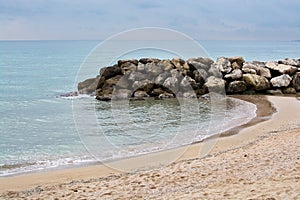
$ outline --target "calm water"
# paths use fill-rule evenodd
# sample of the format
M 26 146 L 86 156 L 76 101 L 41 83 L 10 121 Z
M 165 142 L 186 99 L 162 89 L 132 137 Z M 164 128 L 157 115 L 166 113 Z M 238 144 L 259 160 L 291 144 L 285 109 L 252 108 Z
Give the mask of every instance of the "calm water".
M 224 103 L 205 101 L 168 100 L 164 101 L 147 100 L 146 102 L 120 102 L 112 104 L 105 102 L 98 102 L 92 98 L 86 97 L 75 99 L 65 99 L 56 97 L 60 94 L 74 90 L 74 84 L 78 70 L 88 54 L 98 43 L 97 41 L 12 41 L 8 42 L 0 41 L 0 176 L 29 171 L 88 162 L 98 159 L 102 161 L 131 156 L 174 147 L 203 139 L 208 135 L 214 134 L 239 124 L 244 123 L 253 117 L 255 109 L 252 104 L 245 103 L 240 101 L 228 100 Z M 299 58 L 300 42 L 212 41 L 200 41 L 211 57 L 241 55 L 247 60 L 278 60 L 286 57 Z M 169 53 L 149 50 L 146 56 L 165 58 L 174 56 Z M 93 77 L 98 73 L 100 66 L 96 63 L 92 63 L 92 70 L 87 72 L 86 77 Z M 110 57 L 110 52 L 104 55 L 100 55 L 99 59 L 108 64 L 112 61 Z M 137 51 L 126 56 L 135 57 L 143 57 L 144 53 Z

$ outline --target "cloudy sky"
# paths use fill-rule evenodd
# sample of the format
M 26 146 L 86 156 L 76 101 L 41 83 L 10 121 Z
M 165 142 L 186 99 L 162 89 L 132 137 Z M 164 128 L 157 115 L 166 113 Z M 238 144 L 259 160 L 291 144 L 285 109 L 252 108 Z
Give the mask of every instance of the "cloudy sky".
M 296 40 L 300 39 L 300 0 L 185 0 L 78 0 L 0 0 L 0 40 L 14 40 L 33 39 L 37 40 L 48 39 L 104 39 L 112 35 L 132 28 L 151 27 L 160 27 L 173 29 L 184 33 L 196 39 L 229 40 L 246 40 L 250 39 L 261 40 Z

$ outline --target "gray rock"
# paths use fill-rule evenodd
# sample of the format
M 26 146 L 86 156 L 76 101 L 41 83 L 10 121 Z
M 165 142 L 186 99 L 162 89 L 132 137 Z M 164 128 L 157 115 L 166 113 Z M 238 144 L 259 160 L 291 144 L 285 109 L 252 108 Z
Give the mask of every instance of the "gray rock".
M 241 70 L 239 69 L 234 69 L 230 74 L 226 74 L 224 77 L 225 79 L 232 80 L 237 80 L 242 78 L 243 74 Z
M 145 64 L 139 62 L 137 66 L 137 71 L 138 71 L 143 73 L 145 70 Z
M 300 72 L 297 72 L 293 77 L 292 83 L 293 89 L 294 87 L 296 91 L 299 91 L 300 89 Z
M 204 58 L 200 57 L 198 58 L 191 58 L 187 60 L 187 62 L 188 64 L 193 66 L 194 68 L 199 70 L 200 69 L 209 70 L 209 69 L 214 62 L 213 60 L 209 58 Z
M 196 81 L 190 77 L 189 76 L 185 76 L 181 81 L 180 83 L 180 87 L 184 89 L 188 89 L 188 90 L 195 86 L 196 85 Z
M 167 88 L 173 92 L 173 93 L 177 93 L 178 91 L 178 80 L 177 78 L 172 76 L 173 77 L 169 77 L 164 81 L 163 86 Z
M 133 90 L 137 90 L 137 89 L 146 91 L 145 87 L 146 87 L 151 84 L 153 84 L 153 82 L 147 79 L 143 79 L 145 80 L 138 81 L 134 81 L 132 85 Z
M 221 72 L 217 67 L 216 65 L 215 67 L 214 63 L 208 71 L 209 75 L 212 76 L 216 77 L 217 78 L 221 78 L 222 77 L 222 73 Z
M 275 87 L 288 87 L 286 86 L 290 85 L 290 83 L 292 79 L 288 74 L 283 74 L 283 75 L 272 78 L 270 81 L 274 88 Z
M 288 65 L 300 67 L 300 60 L 298 59 L 299 60 L 289 58 L 285 58 L 285 59 L 277 62 L 280 64 Z
M 259 62 L 255 62 L 251 63 L 245 62 L 242 68 L 243 72 L 246 73 L 255 74 L 266 77 L 267 78 L 271 78 L 271 73 L 269 69 L 265 67 L 264 68 L 264 64 Z M 253 71 L 254 69 L 255 71 L 255 72 Z
M 268 80 L 265 77 L 254 74 L 244 74 L 243 77 L 243 79 L 247 85 L 247 88 L 254 89 L 256 91 L 261 91 L 266 90 L 270 88 L 270 84 Z
M 128 79 L 132 81 L 139 81 L 147 78 L 146 74 L 145 73 L 137 72 L 139 71 L 134 71 L 129 74 L 129 78 Z
M 207 88 L 209 92 L 222 93 L 222 95 L 225 91 L 225 83 L 226 83 L 223 79 L 214 77 L 215 76 L 210 76 L 209 78 L 208 76 L 207 82 L 203 86 Z
M 156 77 L 155 82 L 156 84 L 163 85 L 163 84 L 166 79 L 166 78 L 170 76 L 170 73 L 169 72 L 165 72 L 160 74 Z
M 135 91 L 133 96 L 137 98 L 140 98 L 149 97 L 149 96 L 146 91 L 142 91 L 138 90 L 139 91 Z
M 156 65 L 158 64 L 151 62 L 153 63 L 147 63 L 145 66 L 145 70 L 148 75 L 148 76 L 152 76 L 153 79 L 155 77 L 164 71 L 163 70 L 161 67 L 162 66 Z
M 234 82 L 230 82 L 228 85 L 227 89 L 227 93 L 231 93 L 232 94 L 237 93 L 241 93 L 247 90 L 247 86 L 245 82 L 243 81 L 232 81 Z
M 297 67 L 296 67 L 289 65 L 279 64 L 275 62 L 267 62 L 266 65 L 266 67 L 273 71 L 278 72 L 281 74 L 287 74 L 291 75 L 295 73 L 296 71 L 297 73 Z
M 165 92 L 161 94 L 157 97 L 161 99 L 170 98 L 174 98 L 175 97 L 174 94 L 169 93 Z
M 166 59 L 168 60 L 162 60 L 157 63 L 157 65 L 161 67 L 164 71 L 170 71 L 170 70 L 175 68 L 175 67 L 170 60 Z
M 191 90 L 193 91 L 188 91 L 183 93 L 182 97 L 187 98 L 197 98 L 197 96 L 195 92 L 196 91 Z
M 228 58 L 222 57 L 221 57 L 217 59 L 216 63 L 213 64 L 213 66 L 214 66 L 221 72 L 225 74 L 227 74 L 231 72 L 232 71 L 231 64 Z

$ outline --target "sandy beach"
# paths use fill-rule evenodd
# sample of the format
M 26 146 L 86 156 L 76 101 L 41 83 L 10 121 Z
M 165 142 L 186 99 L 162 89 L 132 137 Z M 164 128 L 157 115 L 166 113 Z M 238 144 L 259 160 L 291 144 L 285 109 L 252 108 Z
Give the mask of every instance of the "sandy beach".
M 222 137 L 215 138 L 188 146 L 158 153 L 118 161 L 110 163 L 77 168 L 56 170 L 10 177 L 0 177 L 0 199 L 7 199 L 300 199 L 300 101 L 294 97 L 268 96 L 267 98 L 272 104 L 276 110 L 272 117 L 267 117 L 271 108 L 263 112 L 267 104 L 258 104 L 258 117 L 247 125 L 232 130 L 221 135 Z M 262 97 L 254 97 L 254 101 Z

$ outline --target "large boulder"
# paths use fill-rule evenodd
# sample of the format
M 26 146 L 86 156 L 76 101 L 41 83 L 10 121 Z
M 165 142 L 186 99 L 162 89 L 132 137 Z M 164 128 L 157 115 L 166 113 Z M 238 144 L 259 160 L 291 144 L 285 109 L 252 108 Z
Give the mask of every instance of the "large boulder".
M 165 71 L 170 71 L 170 70 L 175 68 L 175 67 L 172 62 L 168 59 L 164 60 L 160 60 L 157 64 L 159 66 Z
M 223 79 L 212 76 L 210 76 L 207 80 L 207 81 L 204 85 L 205 89 L 206 87 L 209 92 L 211 92 L 222 93 L 222 95 L 225 91 L 225 83 L 226 83 Z
M 230 82 L 228 85 L 227 89 L 227 93 L 232 94 L 237 93 L 241 93 L 247 90 L 247 86 L 245 82 L 243 81 L 232 81 L 234 82 Z
M 117 75 L 122 75 L 122 73 L 121 68 L 117 65 L 113 65 L 115 66 L 112 66 L 101 68 L 99 74 L 100 72 L 100 76 L 106 78 L 104 79 L 108 79 Z
M 157 63 L 152 62 L 150 63 L 146 63 L 145 66 L 145 71 L 149 77 L 150 75 L 151 77 L 151 79 L 155 77 L 163 72 L 163 70 L 161 66 L 156 64 Z
M 136 60 L 119 60 L 118 62 L 118 66 L 120 67 L 122 74 L 129 74 L 134 71 L 136 71 L 138 63 L 138 61 Z
M 222 57 L 218 58 L 217 61 L 212 65 L 214 66 L 221 72 L 224 74 L 227 74 L 231 72 L 232 71 L 231 64 L 228 58 Z
M 82 94 L 90 94 L 94 93 L 97 88 L 98 83 L 100 78 L 100 76 L 98 76 L 95 78 L 88 79 L 82 82 L 78 83 L 78 87 L 77 88 L 79 93 Z
M 178 91 L 178 84 L 179 86 L 178 82 L 178 78 L 171 76 L 173 77 L 169 77 L 164 81 L 163 85 L 164 87 L 169 89 L 170 90 L 174 93 L 177 93 Z
M 296 71 L 297 73 L 298 68 L 290 65 L 280 64 L 279 64 L 275 62 L 267 62 L 265 66 L 271 70 L 272 71 L 282 74 L 287 74 L 291 75 L 295 73 Z
M 270 78 L 272 77 L 271 74 L 270 70 L 268 68 L 264 67 L 264 63 L 259 62 L 255 62 L 249 63 L 250 62 L 245 62 L 242 68 L 243 72 L 246 73 L 255 74 L 266 77 L 266 78 Z
M 119 90 L 114 90 L 112 94 L 112 99 L 127 99 L 131 97 L 132 95 L 132 91 L 127 89 L 117 89 Z
M 243 57 L 238 56 L 236 57 L 229 58 L 229 60 L 231 64 L 231 65 L 235 65 L 236 67 L 234 68 L 239 68 L 240 69 L 243 65 L 243 64 L 245 61 Z
M 142 58 L 138 61 L 143 64 L 150 63 L 157 63 L 161 60 L 160 59 L 152 58 Z
M 300 59 L 296 60 L 297 59 L 286 58 L 283 60 L 277 62 L 280 64 L 289 65 L 293 66 L 300 67 Z
M 242 78 L 243 74 L 241 70 L 239 69 L 234 69 L 230 74 L 226 74 L 224 77 L 225 79 L 230 80 L 237 80 Z
M 204 58 L 200 57 L 198 58 L 191 58 L 187 60 L 187 63 L 192 66 L 196 69 L 203 69 L 207 71 L 211 66 L 214 62 L 213 60 L 209 58 Z
M 288 74 L 283 74 L 283 75 L 272 78 L 270 81 L 273 87 L 285 87 L 289 86 L 292 79 Z
M 170 74 L 169 72 L 164 72 L 160 74 L 156 77 L 155 82 L 156 84 L 163 85 L 163 84 L 166 79 L 167 78 L 171 75 Z
M 300 72 L 297 72 L 293 77 L 292 83 L 293 89 L 294 87 L 296 91 L 300 91 Z
M 247 88 L 252 89 L 254 89 L 256 91 L 261 91 L 266 90 L 270 88 L 270 84 L 268 80 L 265 77 L 254 74 L 244 74 L 243 77 L 243 79 L 247 85 Z

